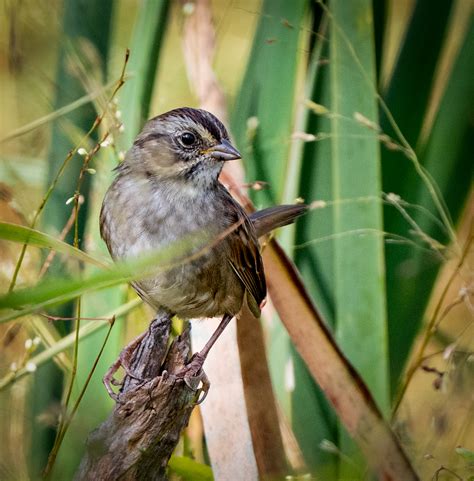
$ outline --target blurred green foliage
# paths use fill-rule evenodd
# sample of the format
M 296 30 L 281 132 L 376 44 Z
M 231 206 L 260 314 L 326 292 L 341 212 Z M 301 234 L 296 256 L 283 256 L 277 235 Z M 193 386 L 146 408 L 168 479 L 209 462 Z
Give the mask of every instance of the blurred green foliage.
M 247 180 L 268 182 L 269 188 L 251 194 L 257 206 L 291 201 L 300 195 L 315 208 L 282 239 L 301 272 L 308 290 L 347 357 L 361 374 L 387 418 L 418 333 L 425 320 L 425 312 L 438 272 L 447 258 L 460 256 L 455 230 L 471 189 L 470 166 L 473 148 L 474 64 L 474 22 L 468 2 L 408 1 L 412 8 L 397 10 L 397 2 L 380 0 L 330 1 L 241 0 L 229 3 L 215 0 L 212 5 L 217 32 L 216 72 L 230 97 L 232 134 L 244 155 Z M 56 16 L 49 17 L 41 5 L 10 5 L 1 25 L 9 28 L 8 67 L 2 64 L 0 72 L 10 96 L 37 106 L 22 106 L 22 115 L 12 110 L 11 119 L 0 127 L 2 171 L 18 198 L 23 190 L 30 190 L 19 204 L 28 223 L 42 196 L 41 179 L 51 182 L 69 152 L 107 106 L 107 94 L 53 122 L 7 142 L 1 140 L 18 127 L 69 103 L 119 77 L 126 46 L 131 49 L 128 77 L 115 105 L 113 121 L 107 119 L 97 134 L 112 133 L 113 146 L 94 157 L 96 176 L 86 181 L 80 193 L 87 199 L 76 224 L 80 246 L 96 259 L 108 259 L 97 228 L 98 208 L 115 166 L 146 118 L 165 109 L 196 103 L 186 83 L 180 44 L 181 26 L 190 6 L 162 0 L 85 1 L 59 0 L 51 4 Z M 308 470 L 325 479 L 364 479 L 364 469 L 356 466 L 356 457 L 324 396 L 306 370 L 277 318 L 268 331 L 270 367 L 277 397 L 295 435 Z M 123 284 L 128 275 L 119 269 L 104 273 L 86 263 L 77 277 L 77 267 L 60 257 L 41 285 L 0 298 L 2 308 L 28 307 L 22 311 L 2 311 L 3 321 L 82 295 L 81 316 L 94 317 L 126 303 L 129 294 L 121 286 L 91 293 L 95 288 Z M 78 463 L 86 434 L 105 417 L 111 405 L 99 378 L 124 343 L 125 328 L 115 330 L 59 454 L 56 479 L 70 479 Z M 58 410 L 62 386 L 70 380 L 51 363 L 38 371 L 27 389 L 30 426 L 23 428 L 25 447 L 32 443 L 31 472 L 34 480 L 51 447 L 53 428 L 37 422 L 48 412 Z M 72 211 L 64 202 L 75 194 L 83 158 L 75 154 L 47 204 L 40 229 L 57 236 Z M 26 70 L 39 65 L 28 59 L 36 53 L 26 39 L 30 18 L 40 18 L 34 25 L 36 38 L 48 38 L 58 59 L 53 61 L 49 46 L 38 53 L 45 58 L 38 75 L 47 77 L 41 87 L 48 92 L 48 102 L 34 89 L 29 99 L 20 98 L 28 89 L 17 48 L 24 51 Z M 99 332 L 79 344 L 77 371 L 72 393 L 76 397 L 99 350 L 104 334 Z M 211 479 L 210 469 L 185 457 L 172 457 L 171 470 L 184 479 Z M 29 242 L 72 254 L 74 250 L 37 233 Z M 25 240 L 25 232 L 1 226 L 0 240 Z M 53 279 L 59 272 L 76 276 L 67 282 Z M 92 137 L 82 147 L 89 151 L 99 138 Z M 392 34 L 397 23 L 405 26 L 400 36 Z M 28 167 L 41 165 L 41 175 Z M 8 480 L 8 460 L 2 460 Z M 404 436 L 413 445 L 409 432 Z

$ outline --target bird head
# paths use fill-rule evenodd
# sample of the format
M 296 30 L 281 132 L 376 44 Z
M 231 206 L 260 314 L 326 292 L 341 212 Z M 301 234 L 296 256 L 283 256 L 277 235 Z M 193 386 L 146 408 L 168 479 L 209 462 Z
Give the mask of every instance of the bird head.
M 132 170 L 141 169 L 149 176 L 154 176 L 160 179 L 169 178 L 174 178 L 187 182 L 193 182 L 199 184 L 206 184 L 216 181 L 222 168 L 224 162 L 240 158 L 240 153 L 230 142 L 228 133 L 222 122 L 212 114 L 204 110 L 188 108 L 179 108 L 153 118 L 146 123 L 143 129 L 136 139 L 125 161 Z

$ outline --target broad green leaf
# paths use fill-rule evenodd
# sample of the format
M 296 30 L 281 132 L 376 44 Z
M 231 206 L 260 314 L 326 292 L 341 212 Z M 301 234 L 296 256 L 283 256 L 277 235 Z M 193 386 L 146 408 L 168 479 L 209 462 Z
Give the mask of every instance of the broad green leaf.
M 243 153 L 247 177 L 250 181 L 264 180 L 270 183 L 270 188 L 262 191 L 259 201 L 272 204 L 278 203 L 283 194 L 292 129 L 294 105 L 294 95 L 301 37 L 307 5 L 307 0 L 297 0 L 290 2 L 283 0 L 264 0 L 262 10 L 246 72 L 232 112 L 231 123 L 237 144 Z M 255 119 L 249 125 L 249 118 Z
M 330 74 L 332 126 L 332 179 L 334 204 L 333 213 L 335 236 L 353 231 L 367 230 L 372 232 L 362 235 L 342 235 L 334 239 L 335 310 L 337 338 L 342 349 L 365 380 L 383 412 L 388 412 L 388 362 L 384 270 L 383 230 L 381 205 L 377 199 L 381 191 L 380 153 L 377 134 L 354 119 L 357 112 L 375 124 L 379 123 L 374 92 L 370 90 L 366 76 L 375 84 L 375 69 L 371 2 L 367 0 L 358 0 L 347 3 L 340 0 L 334 0 L 331 4 L 332 19 L 330 41 Z M 360 67 L 355 60 L 350 47 L 355 50 Z M 371 349 L 360 349 L 361 342 Z M 357 202 L 358 198 L 367 198 L 367 202 Z
M 419 153 L 422 164 L 430 174 L 441 194 L 451 217 L 454 222 L 458 219 L 472 185 L 470 176 L 465 174 L 472 172 L 472 156 L 474 140 L 472 118 L 474 111 L 474 85 L 471 74 L 474 69 L 474 19 L 472 19 L 456 59 L 433 126 L 425 146 L 419 149 Z M 432 220 L 419 214 L 415 214 L 415 220 L 419 221 L 420 227 L 431 236 L 439 233 Z M 429 209 L 434 213 L 433 202 L 423 185 L 417 192 L 418 197 L 416 203 Z M 448 238 L 444 231 L 438 239 L 442 241 Z
M 417 0 L 391 79 L 384 97 L 386 103 L 408 142 L 414 147 L 418 140 L 426 110 L 428 105 L 436 67 L 438 63 L 453 2 L 441 2 L 433 9 L 433 2 L 429 0 Z M 409 161 L 397 155 L 389 158 L 387 154 L 387 166 L 384 165 L 384 182 L 388 183 L 394 181 L 401 185 L 404 179 L 400 175 L 400 170 L 410 170 Z M 382 129 L 391 136 L 393 132 L 386 118 L 382 114 L 381 119 Z M 394 175 L 394 179 L 390 180 L 390 173 Z M 431 46 L 428 50 L 425 45 Z M 398 192 L 398 189 L 389 191 Z
M 99 267 L 106 267 L 105 263 L 68 244 L 40 231 L 16 224 L 0 222 L 0 239 L 21 243 L 25 243 L 39 247 L 53 250 Z
M 377 133 L 355 119 L 360 114 L 370 123 L 378 124 L 377 104 L 373 87 L 376 83 L 372 10 L 371 0 L 355 0 L 349 3 L 341 0 L 335 0 L 331 3 L 330 48 L 331 137 L 334 241 L 334 281 L 336 336 L 339 346 L 363 378 L 383 413 L 388 414 L 389 402 L 388 352 L 384 268 L 383 225 L 381 204 L 377 199 L 381 191 L 380 153 Z M 353 457 L 352 444 L 342 432 L 339 445 L 343 452 Z M 354 474 L 354 466 L 341 462 L 340 479 Z M 368 198 L 364 203 L 356 200 L 361 198 Z M 361 349 L 361 343 L 368 348 Z
M 334 228 L 331 202 L 333 198 L 332 189 L 332 164 L 330 134 L 331 126 L 329 115 L 323 113 L 325 109 L 329 112 L 330 100 L 329 65 L 322 63 L 318 70 L 317 77 L 309 100 L 317 104 L 316 110 L 321 113 L 315 113 L 315 107 L 308 106 L 309 115 L 305 130 L 309 134 L 314 135 L 318 140 L 306 143 L 303 153 L 302 166 L 302 172 L 300 180 L 300 194 L 308 203 L 321 201 L 320 207 L 316 207 L 303 219 L 296 224 L 296 247 L 294 253 L 296 262 L 304 278 L 307 287 L 326 321 L 329 325 L 334 326 L 334 277 L 333 272 Z M 327 40 L 325 40 L 321 58 L 327 58 L 329 53 Z
M 323 472 L 327 479 L 335 479 L 338 460 L 336 456 L 326 453 L 318 447 L 323 440 L 329 440 L 336 443 L 338 434 L 336 418 L 319 386 L 315 382 L 296 350 L 293 349 L 295 387 L 292 397 L 292 425 L 308 466 L 318 474 Z M 331 208 L 311 210 L 307 215 L 296 223 L 296 233 L 294 254 L 296 263 L 303 277 L 307 288 L 327 323 L 332 326 L 334 322 L 332 293 L 333 243 L 331 237 L 333 230 Z M 331 163 L 330 140 L 306 142 L 301 153 L 301 168 L 298 194 L 307 202 L 324 199 L 326 201 L 331 199 Z M 328 57 L 327 29 L 318 30 L 318 38 L 308 70 L 308 87 L 305 100 L 318 102 L 320 113 L 329 108 L 329 65 L 319 61 Z M 317 115 L 314 111 L 317 107 L 305 101 L 306 117 L 305 123 L 296 129 L 317 137 L 330 132 L 330 119 L 325 115 Z

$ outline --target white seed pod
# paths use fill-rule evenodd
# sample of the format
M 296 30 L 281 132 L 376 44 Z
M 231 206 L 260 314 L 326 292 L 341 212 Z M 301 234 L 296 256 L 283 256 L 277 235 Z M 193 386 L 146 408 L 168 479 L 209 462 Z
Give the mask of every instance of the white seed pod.
M 25 366 L 26 371 L 27 371 L 31 373 L 35 372 L 37 370 L 37 366 L 36 364 L 32 362 L 28 362 Z

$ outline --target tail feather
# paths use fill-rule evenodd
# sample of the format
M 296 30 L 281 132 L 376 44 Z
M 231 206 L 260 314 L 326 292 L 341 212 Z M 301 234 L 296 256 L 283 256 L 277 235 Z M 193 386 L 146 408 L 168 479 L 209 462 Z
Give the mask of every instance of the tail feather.
M 270 207 L 253 213 L 250 215 L 250 219 L 255 227 L 258 237 L 263 236 L 276 228 L 284 226 L 293 223 L 295 219 L 307 212 L 309 206 L 305 204 L 293 204 L 289 205 L 282 205 Z

